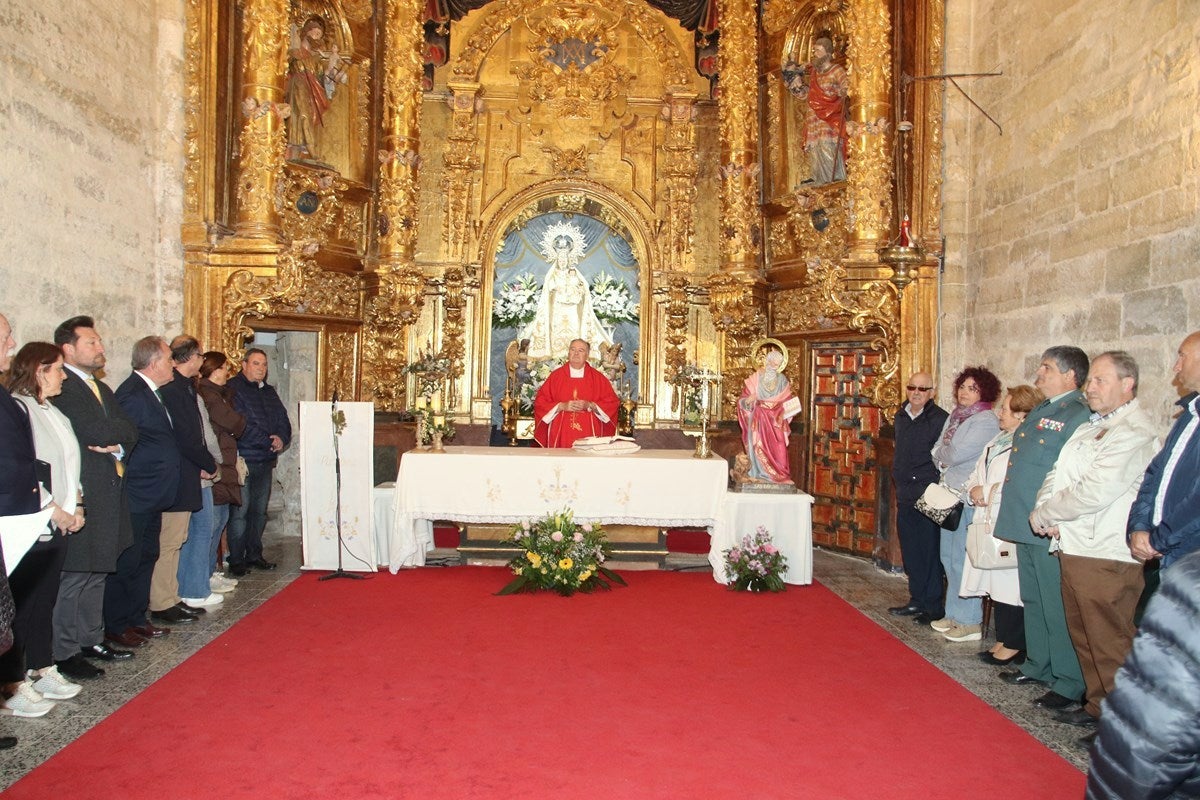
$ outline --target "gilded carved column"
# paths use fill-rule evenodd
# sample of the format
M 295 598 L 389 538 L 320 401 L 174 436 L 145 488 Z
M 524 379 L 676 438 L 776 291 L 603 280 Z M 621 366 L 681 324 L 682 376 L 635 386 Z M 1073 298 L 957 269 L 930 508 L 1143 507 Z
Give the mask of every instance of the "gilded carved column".
M 420 165 L 419 142 L 422 103 L 421 80 L 423 62 L 420 50 L 423 34 L 421 21 L 424 4 L 419 0 L 386 0 L 384 13 L 383 102 L 383 146 L 379 153 L 380 167 L 379 196 L 379 268 L 383 272 L 412 268 L 416 245 L 419 194 L 418 173 Z
M 752 280 L 759 277 L 760 226 L 758 208 L 760 169 L 757 160 L 759 133 L 757 106 L 757 32 L 756 3 L 752 0 L 727 0 L 720 5 L 722 27 L 719 44 L 720 80 L 719 126 L 721 141 L 722 164 L 720 168 L 722 224 L 720 234 L 722 272 L 738 274 Z
M 406 362 L 405 346 L 407 330 L 416 320 L 424 301 L 425 279 L 415 262 L 419 194 L 418 173 L 420 165 L 419 144 L 422 95 L 420 82 L 423 66 L 421 52 L 423 3 L 419 0 L 386 0 L 383 4 L 383 52 L 381 90 L 383 95 L 382 146 L 379 152 L 378 233 L 379 253 L 378 262 L 379 282 L 376 296 L 369 302 L 367 314 L 368 331 L 365 343 L 364 386 L 380 410 L 399 411 L 405 406 L 405 383 L 399 372 Z
M 725 406 L 733 402 L 728 387 L 739 387 L 749 371 L 748 349 L 752 341 L 765 330 L 765 287 L 760 271 L 761 222 L 758 205 L 760 170 L 757 159 L 759 135 L 757 54 L 759 49 L 756 4 L 753 0 L 728 0 L 720 5 L 722 26 L 719 47 L 721 96 L 719 106 L 719 120 L 722 160 L 720 171 L 721 182 L 720 271 L 709 280 L 710 311 L 716 328 L 726 337 L 725 362 L 721 368 L 726 377 Z
M 444 156 L 444 170 L 443 187 L 446 199 L 446 211 L 444 219 L 443 238 L 446 244 L 448 260 L 465 264 L 471 243 L 472 192 L 475 173 L 481 164 L 477 153 L 478 136 L 476 128 L 479 83 L 472 81 L 450 80 L 449 85 L 452 92 L 451 105 L 451 120 L 447 149 Z
M 892 158 L 891 105 L 891 25 L 886 0 L 849 0 L 848 16 L 850 37 L 848 50 L 851 80 L 848 130 L 850 162 L 854 165 L 848 174 L 849 194 L 855 215 L 851 237 L 849 261 L 861 263 L 878 263 L 877 249 L 887 243 L 892 212 L 891 181 Z
M 276 188 L 282 169 L 286 147 L 285 118 L 288 108 L 283 102 L 282 82 L 286 73 L 286 55 L 288 24 L 288 0 L 242 0 L 242 52 L 241 101 L 242 125 L 239 137 L 239 159 L 237 175 L 236 239 L 241 240 L 267 240 L 274 246 L 281 228 L 275 205 Z
M 698 167 L 695 139 L 696 97 L 694 92 L 676 92 L 669 93 L 662 112 L 666 120 L 664 151 L 666 155 L 666 214 L 663 222 L 664 228 L 659 237 L 660 257 L 666 271 L 694 271 L 694 258 L 692 252 L 694 229 L 693 213 L 697 195 L 696 182 Z

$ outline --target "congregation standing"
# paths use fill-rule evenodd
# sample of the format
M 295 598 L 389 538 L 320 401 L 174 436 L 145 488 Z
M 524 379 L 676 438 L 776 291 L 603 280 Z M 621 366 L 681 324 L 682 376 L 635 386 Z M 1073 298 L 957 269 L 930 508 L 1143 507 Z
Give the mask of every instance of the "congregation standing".
M 44 716 L 60 701 L 80 695 L 86 682 L 103 678 L 107 663 L 133 659 L 138 649 L 172 632 L 170 626 L 193 624 L 237 587 L 237 579 L 224 574 L 218 546 L 228 526 L 230 571 L 238 575 L 276 567 L 263 557 L 261 540 L 276 458 L 291 442 L 291 425 L 276 391 L 267 384 L 266 356 L 261 349 L 248 350 L 239 379 L 229 380 L 230 364 L 223 352 L 204 352 L 195 337 L 143 337 L 132 346 L 130 376 L 114 391 L 102 378 L 108 355 L 92 317 L 74 316 L 56 327 L 52 342 L 28 342 L 17 351 L 9 319 L 0 313 L 0 516 L 9 524 L 33 527 L 34 542 L 27 552 L 7 553 L 12 573 L 0 568 L 0 686 L 4 711 L 15 718 Z M 0 735 L 0 750 L 16 745 L 16 737 Z
M 908 603 L 888 609 L 959 643 L 982 640 L 980 597 L 990 597 L 996 620 L 996 645 L 978 655 L 985 663 L 1010 667 L 996 676 L 1006 683 L 1039 689 L 1032 701 L 1057 722 L 1087 731 L 1080 741 L 1093 748 L 1087 795 L 1093 798 L 1200 797 L 1200 543 L 1200 412 L 1200 331 L 1181 342 L 1173 369 L 1182 396 L 1180 413 L 1164 443 L 1137 396 L 1141 376 L 1135 359 L 1124 351 L 1106 351 L 1089 360 L 1082 349 L 1064 344 L 1043 352 L 1034 386 L 1011 386 L 998 408 L 999 382 L 983 367 L 968 367 L 954 381 L 956 406 L 950 414 L 936 405 L 933 376 L 919 371 L 906 383 L 907 399 L 896 416 L 895 477 L 898 531 L 909 590 Z M 962 515 L 943 531 L 931 486 L 948 490 L 960 499 Z M 1006 561 L 988 559 L 965 546 L 964 531 L 979 519 L 985 549 L 1006 554 Z M 1145 579 L 1155 561 L 1164 586 L 1156 595 Z M 990 424 L 966 436 L 968 422 L 991 417 Z M 1140 632 L 1135 616 L 1151 594 Z

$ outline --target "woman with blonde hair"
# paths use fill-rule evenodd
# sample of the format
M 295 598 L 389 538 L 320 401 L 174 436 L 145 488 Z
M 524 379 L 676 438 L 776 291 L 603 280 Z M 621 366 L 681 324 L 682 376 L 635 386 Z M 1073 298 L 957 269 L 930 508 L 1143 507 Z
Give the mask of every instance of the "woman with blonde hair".
M 976 518 L 985 512 L 993 522 L 999 511 L 1014 433 L 1029 412 L 1045 399 L 1041 391 L 1028 384 L 1009 388 L 997 411 L 1000 433 L 984 448 L 967 482 L 969 502 L 975 509 Z M 992 599 L 997 641 L 991 649 L 980 653 L 980 657 L 985 663 L 1000 665 L 1023 661 L 1025 646 L 1023 614 L 1016 566 L 1000 569 L 976 569 L 968 558 L 964 565 L 960 591 L 961 596 L 988 596 Z

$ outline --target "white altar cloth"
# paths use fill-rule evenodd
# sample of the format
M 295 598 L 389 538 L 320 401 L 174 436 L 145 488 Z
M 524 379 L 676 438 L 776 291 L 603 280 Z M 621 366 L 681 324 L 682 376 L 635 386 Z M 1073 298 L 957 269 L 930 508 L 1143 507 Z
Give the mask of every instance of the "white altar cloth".
M 800 585 L 812 584 L 812 496 L 804 493 L 792 494 L 764 494 L 729 492 L 724 494 L 720 518 L 712 533 L 709 556 L 714 579 L 722 584 L 726 582 L 723 552 L 739 543 L 744 536 L 753 534 L 758 526 L 763 526 L 771 536 L 774 544 L 787 559 L 788 568 L 783 577 L 785 583 Z
M 433 547 L 432 521 L 436 520 L 513 524 L 570 507 L 579 521 L 664 527 L 714 527 L 726 494 L 728 463 L 722 458 L 696 459 L 689 450 L 645 450 L 626 455 L 596 455 L 564 449 L 467 447 L 448 447 L 444 453 L 415 450 L 403 454 L 399 468 L 387 562 L 393 574 L 402 567 L 423 565 L 427 551 Z

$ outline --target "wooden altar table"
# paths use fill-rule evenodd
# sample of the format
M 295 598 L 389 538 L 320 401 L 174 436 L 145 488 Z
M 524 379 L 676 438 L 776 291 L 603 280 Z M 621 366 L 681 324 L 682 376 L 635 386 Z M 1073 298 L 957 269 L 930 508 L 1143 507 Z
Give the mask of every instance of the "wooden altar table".
M 402 567 L 423 565 L 427 551 L 433 547 L 432 521 L 514 524 L 568 508 L 574 510 L 577 519 L 590 522 L 667 527 L 715 527 L 725 501 L 728 466 L 724 458 L 695 459 L 688 450 L 643 450 L 632 454 L 604 456 L 563 449 L 448 447 L 444 453 L 415 450 L 403 454 L 397 475 L 392 524 L 386 549 L 388 567 L 394 574 Z

